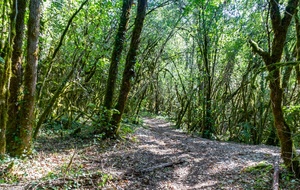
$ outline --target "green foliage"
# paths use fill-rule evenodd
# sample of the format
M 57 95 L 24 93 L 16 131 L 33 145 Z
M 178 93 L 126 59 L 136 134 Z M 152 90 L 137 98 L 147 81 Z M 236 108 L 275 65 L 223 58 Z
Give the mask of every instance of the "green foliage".
M 101 180 L 98 184 L 98 187 L 104 187 L 105 185 L 108 181 L 113 179 L 111 175 L 109 174 L 102 174 Z
M 295 145 L 298 147 L 300 144 L 300 134 L 299 136 L 300 130 L 300 124 L 299 120 L 300 116 L 300 105 L 295 105 L 291 106 L 285 107 L 283 109 L 285 115 L 286 121 L 291 127 L 291 129 L 293 133 L 293 138 L 295 141 Z
M 112 125 L 111 127 L 110 120 L 111 118 L 114 113 L 118 113 L 119 111 L 115 109 L 111 109 L 109 110 L 104 107 L 101 106 L 101 110 L 99 115 L 95 115 L 92 120 L 92 124 L 96 130 L 101 132 L 97 134 L 100 138 L 105 137 L 105 133 L 109 131 L 113 130 Z
M 249 167 L 248 167 L 242 171 L 249 173 L 253 176 L 255 181 L 253 184 L 253 188 L 256 189 L 266 189 L 266 187 L 270 187 L 272 183 L 273 179 L 273 165 L 269 163 L 265 162 L 261 162 L 253 166 Z M 292 173 L 288 172 L 284 166 L 281 167 L 279 178 L 280 176 L 279 183 L 279 187 L 282 189 L 296 189 L 300 186 L 300 182 L 297 178 L 296 180 L 294 176 Z
M 284 107 L 284 110 L 286 114 L 299 114 L 300 112 L 300 105 L 293 105 L 295 106 Z
M 270 173 L 272 169 L 273 166 L 271 166 L 273 165 L 265 162 L 261 162 L 253 166 L 249 167 L 244 170 L 245 172 L 249 172 L 252 173 L 250 172 L 256 173 L 258 172 L 263 173 L 267 172 Z
M 0 55 L 0 64 L 4 64 L 5 62 L 5 61 Z
M 42 179 L 43 180 L 50 180 L 55 179 L 59 177 L 59 174 L 54 173 L 51 171 L 47 173 Z
M 244 172 L 250 173 L 255 176 L 255 181 L 253 185 L 254 189 L 265 189 L 266 187 L 270 187 L 270 186 L 272 183 L 272 172 L 273 166 L 270 164 L 265 162 L 261 162 L 253 166 L 249 167 L 244 170 Z
M 120 136 L 124 136 L 125 138 L 125 136 L 134 132 L 134 128 L 131 126 L 133 125 L 123 124 L 120 129 Z
M 70 123 L 70 119 L 65 116 L 62 116 L 54 120 L 47 120 L 45 124 L 44 123 L 43 133 L 45 133 L 47 135 L 64 137 L 65 136 L 72 133 L 74 130 L 75 129 L 79 128 L 79 127 L 83 128 L 87 127 L 82 123 L 81 123 L 78 121 L 71 121 Z
M 68 173 L 67 175 L 62 175 L 62 173 L 57 173 L 49 172 L 44 178 L 43 176 L 42 182 L 43 180 L 45 185 L 41 188 L 44 188 L 49 189 L 47 188 L 56 189 L 79 189 L 87 183 L 88 184 L 93 181 L 97 182 L 97 186 L 100 187 L 104 187 L 108 181 L 112 180 L 114 178 L 109 174 L 107 174 L 100 171 L 95 172 L 92 174 L 84 170 L 83 171 L 83 166 L 79 166 L 78 168 L 71 168 Z M 50 183 L 47 186 L 47 182 L 56 181 L 61 181 L 61 180 L 65 182 L 63 183 L 57 183 L 59 184 L 54 186 L 54 185 Z M 62 166 L 62 170 L 65 170 L 66 166 Z M 64 180 L 66 178 L 69 180 Z
M 0 160 L 0 183 L 7 183 L 11 184 L 19 182 L 21 178 L 20 174 L 19 174 L 16 172 L 14 172 L 16 165 L 20 164 L 18 159 L 7 156 L 5 158 Z
M 288 171 L 285 167 L 286 166 L 282 166 L 283 169 L 280 172 L 280 176 L 279 174 L 280 179 L 279 180 L 279 184 L 281 189 L 296 189 L 300 187 L 300 180 L 295 178 L 294 174 Z
M 121 137 L 133 133 L 137 126 L 131 123 L 141 123 L 139 116 L 172 119 L 178 126 L 190 133 L 199 134 L 204 131 L 203 135 L 221 140 L 232 140 L 245 143 L 261 143 L 266 141 L 273 123 L 269 98 L 268 82 L 262 59 L 253 53 L 246 40 L 250 37 L 267 52 L 273 37 L 271 26 L 267 1 L 243 1 L 199 0 L 169 1 L 155 0 L 148 2 L 149 15 L 147 15 L 140 44 L 140 49 L 135 67 L 135 76 L 131 82 L 132 90 L 129 95 L 126 111 L 119 133 Z M 75 67 L 74 72 L 59 95 L 44 126 L 43 135 L 58 137 L 68 136 L 76 129 L 80 128 L 93 134 L 96 130 L 96 143 L 102 142 L 106 132 L 113 130 L 109 123 L 112 115 L 118 111 L 114 109 L 107 110 L 102 107 L 107 81 L 107 75 L 122 5 L 122 0 L 90 0 L 72 21 L 54 61 L 52 56 L 71 17 L 83 1 L 79 0 L 65 1 L 64 0 L 46 1 L 43 13 L 40 45 L 38 78 L 37 82 L 36 111 L 37 119 L 45 109 L 61 84 L 62 79 Z M 296 84 L 297 74 L 293 71 L 286 89 L 284 91 L 286 101 L 284 111 L 287 123 L 291 126 L 296 147 L 300 145 L 300 112 L 298 88 Z M 10 9 L 0 0 L 2 13 L 0 41 L 1 51 L 5 49 L 4 45 L 8 36 L 9 15 Z M 295 59 L 293 51 L 296 42 L 294 29 L 291 27 L 286 43 L 288 51 L 284 52 L 282 63 L 289 63 L 287 59 Z M 134 8 L 124 46 L 124 53 L 128 50 L 136 11 Z M 5 60 L 0 56 L 0 71 L 4 68 Z M 124 70 L 125 55 L 121 59 L 120 71 Z M 117 87 L 121 82 L 121 74 L 118 74 Z M 50 172 L 48 178 L 60 177 Z M 211 123 L 211 130 L 202 130 Z M 265 166 L 262 171 L 271 170 Z M 18 105 L 24 104 L 19 101 Z
M 247 143 L 249 143 L 249 145 L 252 141 L 252 136 L 251 131 L 254 127 L 248 122 L 247 122 L 240 124 L 240 125 L 242 129 L 240 132 L 240 134 L 238 135 L 240 142 Z

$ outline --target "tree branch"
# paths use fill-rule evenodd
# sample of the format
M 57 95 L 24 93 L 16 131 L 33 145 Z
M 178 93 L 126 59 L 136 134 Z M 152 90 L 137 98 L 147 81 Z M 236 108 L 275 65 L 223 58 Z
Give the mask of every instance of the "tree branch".
M 168 0 L 164 2 L 151 9 L 151 10 L 146 13 L 146 15 L 150 14 L 151 13 L 159 8 L 163 7 L 169 4 L 171 0 Z
M 54 61 L 52 60 L 56 57 L 56 53 L 57 54 L 59 50 L 62 45 L 64 39 L 69 28 L 72 23 L 73 20 L 79 12 L 83 9 L 84 5 L 89 1 L 87 0 L 85 0 L 78 9 L 79 10 L 76 10 L 68 21 L 67 25 L 64 30 L 62 34 L 58 45 L 54 51 L 54 52 L 52 56 L 51 61 Z
M 284 16 L 281 23 L 284 28 L 289 26 L 291 20 L 296 11 L 298 4 L 299 0 L 289 0 L 289 1 L 284 13 Z
M 249 38 L 249 42 L 254 52 L 258 54 L 263 58 L 266 63 L 268 63 L 268 59 L 269 61 L 270 59 L 271 58 L 269 53 L 265 51 L 261 48 L 259 47 L 257 43 L 250 39 Z
M 274 163 L 274 167 L 273 180 L 272 189 L 274 190 L 278 190 L 279 188 L 279 161 L 277 157 Z

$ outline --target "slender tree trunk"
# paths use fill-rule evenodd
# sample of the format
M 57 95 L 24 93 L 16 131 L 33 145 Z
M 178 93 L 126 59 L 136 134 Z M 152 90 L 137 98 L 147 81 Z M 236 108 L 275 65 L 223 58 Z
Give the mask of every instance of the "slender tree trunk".
M 281 156 L 283 159 L 286 166 L 298 176 L 299 176 L 299 163 L 296 157 L 296 152 L 294 148 L 291 131 L 290 128 L 285 121 L 284 116 L 283 118 L 282 103 L 282 89 L 277 87 L 281 86 L 279 84 L 280 80 L 276 80 L 272 82 L 270 82 L 271 96 L 271 103 L 273 114 L 275 121 L 275 128 L 276 126 L 278 136 L 280 140 L 281 148 Z M 274 71 L 272 72 L 277 73 L 272 76 L 274 77 L 276 76 L 280 77 L 279 75 L 279 71 Z
M 282 86 L 281 84 L 284 93 L 283 94 L 283 106 L 287 105 L 288 101 L 289 98 L 285 95 L 288 90 L 288 86 L 292 72 L 293 68 L 292 66 L 288 66 L 284 68 L 282 79 Z M 294 56 L 292 55 L 290 55 L 289 50 L 287 46 L 284 47 L 284 52 L 286 56 L 285 55 L 285 60 L 289 62 L 289 61 L 293 61 Z M 294 53 L 296 50 L 297 44 L 293 51 Z M 292 54 L 294 54 L 293 52 Z
M 120 112 L 118 113 L 113 114 L 111 123 L 112 127 L 112 134 L 107 134 L 111 136 L 108 137 L 114 136 L 118 134 L 119 127 L 121 120 L 122 115 L 124 111 L 125 106 L 127 99 L 131 86 L 130 80 L 131 80 L 134 75 L 134 66 L 136 62 L 136 58 L 137 52 L 139 46 L 140 38 L 146 13 L 147 0 L 138 0 L 137 14 L 134 25 L 133 33 L 130 46 L 129 51 L 127 55 L 125 67 L 122 80 L 120 93 L 118 98 L 118 102 L 116 106 L 116 109 Z
M 212 100 L 211 95 L 212 88 L 211 83 L 211 78 L 210 67 L 209 63 L 208 56 L 207 40 L 205 40 L 205 45 L 203 55 L 204 53 L 204 61 L 206 73 L 205 94 L 205 99 L 204 103 L 205 109 L 205 116 L 203 130 L 202 137 L 210 139 L 212 135 L 213 130 L 212 127 L 213 127 L 212 123 L 211 104 Z M 206 36 L 205 37 L 206 39 Z
M 47 106 L 45 107 L 43 112 L 38 119 L 38 121 L 35 129 L 33 135 L 33 139 L 35 140 L 43 123 L 51 112 L 54 105 L 61 94 L 63 90 L 66 86 L 68 82 L 73 75 L 76 70 L 78 64 L 82 63 L 83 52 L 82 55 L 80 55 L 78 59 L 74 60 L 73 66 L 71 70 L 64 80 L 62 81 L 60 85 L 57 89 L 54 94 L 48 102 Z
M 206 10 L 204 3 L 202 2 L 201 6 L 200 4 L 201 9 L 198 10 L 198 36 L 199 34 L 198 46 L 200 50 L 201 54 L 204 72 L 204 90 L 202 106 L 203 108 L 203 119 L 201 129 L 203 139 L 204 138 L 210 139 L 212 135 L 213 131 L 212 107 L 212 77 L 213 71 L 211 63 L 209 56 L 210 52 L 210 40 L 211 40 L 209 36 L 209 27 L 207 27 L 207 22 L 205 14 L 205 8 Z
M 16 12 L 17 8 L 17 4 L 14 2 L 11 8 L 12 8 L 12 14 L 10 19 L 10 23 L 9 40 L 7 40 L 6 48 L 4 49 L 7 51 L 4 51 L 5 55 L 5 62 L 3 67 L 2 68 L 0 64 L 0 156 L 4 155 L 6 152 L 6 129 L 8 117 L 8 104 L 9 92 L 8 94 L 9 86 L 9 81 L 11 73 L 11 61 L 13 49 L 13 44 L 16 33 L 15 29 L 16 23 L 16 18 L 17 14 Z
M 284 13 L 283 19 L 281 18 L 280 11 L 277 0 L 270 0 L 271 7 L 271 11 L 270 11 L 273 30 L 274 32 L 274 40 L 273 38 L 271 53 L 266 52 L 261 48 L 254 42 L 250 39 L 250 43 L 254 51 L 262 57 L 269 72 L 270 83 L 269 81 L 271 105 L 274 118 L 274 125 L 276 129 L 280 142 L 281 146 L 281 156 L 284 161 L 285 166 L 298 177 L 300 177 L 300 171 L 299 162 L 293 143 L 291 131 L 289 126 L 285 121 L 282 108 L 283 92 L 281 87 L 281 83 L 280 68 L 276 67 L 276 63 L 280 62 L 284 46 L 286 40 L 287 32 L 289 26 L 292 18 L 296 11 L 298 4 L 299 0 L 289 0 L 288 4 Z
M 35 122 L 34 111 L 35 101 L 35 97 L 37 74 L 38 52 L 39 33 L 40 23 L 40 16 L 41 12 L 40 0 L 30 0 L 29 10 L 30 10 L 29 18 L 28 23 L 28 29 L 27 52 L 27 63 L 25 68 L 24 79 L 24 95 L 21 107 L 20 114 L 20 140 L 21 142 L 19 147 L 18 145 L 18 150 L 14 151 L 15 156 L 21 156 L 30 153 L 32 137 L 32 132 Z
M 5 58 L 5 64 L 3 68 L 0 68 L 0 159 L 6 152 L 6 127 L 8 116 L 8 85 L 10 69 L 11 60 L 10 60 L 12 49 L 8 47 L 9 51 L 6 56 L 8 58 Z
M 10 59 L 12 53 L 12 49 L 8 47 L 9 51 L 6 56 L 8 58 L 5 58 L 5 64 L 4 68 L 0 68 L 0 159 L 6 152 L 6 130 L 8 115 L 8 85 L 9 77 L 11 60 Z
M 11 70 L 12 74 L 10 80 L 10 85 L 9 92 L 10 94 L 8 102 L 8 120 L 7 125 L 6 140 L 7 152 L 9 153 L 14 151 L 20 142 L 15 136 L 19 136 L 18 132 L 20 131 L 18 123 L 19 119 L 18 111 L 19 109 L 19 101 L 20 89 L 22 81 L 22 51 L 25 25 L 24 20 L 26 10 L 27 0 L 16 0 L 13 4 L 17 5 L 16 26 L 16 35 L 14 40 L 12 57 L 12 61 Z
M 155 95 L 154 100 L 155 98 L 154 110 L 156 115 L 158 115 L 160 110 L 161 102 L 160 97 L 161 93 L 160 95 L 161 92 L 158 91 L 160 91 L 159 82 L 159 73 L 156 74 L 156 80 L 155 78 L 156 82 L 155 86 L 156 92 L 155 90 Z
M 48 80 L 48 76 L 49 76 L 52 70 L 52 65 L 53 67 L 54 60 L 56 57 L 59 51 L 63 44 L 63 42 L 68 32 L 70 27 L 73 23 L 73 21 L 74 19 L 83 8 L 85 4 L 87 4 L 89 0 L 85 0 L 80 6 L 72 15 L 69 19 L 67 24 L 64 29 L 64 31 L 63 31 L 58 44 L 56 48 L 55 47 L 53 54 L 52 53 L 51 57 L 46 58 L 47 61 L 49 61 L 49 66 L 48 66 L 46 74 L 40 87 L 38 91 L 37 92 L 37 98 L 38 100 L 43 99 L 43 89 L 45 85 L 46 80 Z M 39 105 L 42 107 L 45 105 Z
M 295 67 L 296 72 L 296 76 L 297 80 L 299 86 L 300 84 L 300 66 L 299 65 Z
M 130 14 L 131 9 L 133 2 L 133 0 L 123 0 L 122 14 L 121 15 L 118 31 L 116 37 L 113 51 L 111 59 L 111 62 L 109 70 L 109 74 L 107 82 L 105 97 L 104 103 L 104 107 L 108 110 L 112 108 L 114 94 L 116 82 L 118 74 L 118 66 L 120 62 L 121 57 L 125 40 Z M 110 118 L 105 118 L 108 119 Z
M 300 23 L 298 13 L 298 11 L 296 11 L 295 16 L 296 32 L 296 37 L 297 41 L 296 46 L 296 54 L 297 58 L 296 56 L 297 61 L 300 61 Z M 298 65 L 296 66 L 295 67 L 296 74 L 296 78 L 297 80 L 299 86 L 300 84 L 300 66 Z

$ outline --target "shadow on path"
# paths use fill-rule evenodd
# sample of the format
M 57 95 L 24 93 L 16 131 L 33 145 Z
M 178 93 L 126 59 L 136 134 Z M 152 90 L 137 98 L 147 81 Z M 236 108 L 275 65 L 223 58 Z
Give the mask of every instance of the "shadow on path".
M 253 166 L 263 161 L 272 164 L 275 158 L 279 156 L 279 149 L 275 147 L 260 145 L 255 146 L 242 144 L 212 141 L 197 137 L 191 137 L 179 130 L 169 127 L 173 124 L 158 119 L 144 118 L 144 127 L 137 130 L 135 134 L 138 142 L 133 149 L 115 152 L 107 157 L 106 167 L 113 167 L 117 170 L 123 172 L 120 176 L 120 181 L 125 180 L 127 185 L 120 184 L 120 188 L 125 189 L 222 189 L 253 189 L 253 183 L 257 177 L 243 171 L 248 167 Z

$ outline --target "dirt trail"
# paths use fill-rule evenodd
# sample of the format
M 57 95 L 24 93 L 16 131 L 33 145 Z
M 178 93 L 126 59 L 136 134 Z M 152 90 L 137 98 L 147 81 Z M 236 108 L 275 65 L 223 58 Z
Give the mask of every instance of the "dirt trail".
M 115 173 L 120 177 L 119 185 L 117 181 L 113 186 L 118 189 L 181 189 L 179 190 L 196 189 L 255 189 L 254 185 L 256 176 L 244 171 L 247 167 L 255 165 L 264 161 L 264 162 L 272 164 L 275 159 L 279 157 L 279 148 L 261 145 L 257 146 L 253 146 L 241 144 L 212 141 L 197 137 L 191 137 L 180 131 L 170 128 L 171 124 L 163 120 L 155 119 L 145 118 L 144 123 L 145 127 L 137 130 L 135 134 L 138 141 L 131 149 L 118 151 L 110 155 L 106 160 L 106 167 L 112 167 L 119 172 Z M 270 190 L 270 187 L 265 188 Z
M 255 146 L 242 144 L 212 141 L 197 137 L 193 137 L 171 127 L 173 125 L 161 119 L 144 118 L 143 127 L 137 128 L 134 134 L 127 135 L 126 140 L 116 141 L 98 141 L 82 134 L 82 138 L 75 138 L 61 139 L 61 137 L 53 138 L 41 138 L 36 144 L 37 153 L 30 159 L 25 160 L 16 165 L 13 175 L 19 176 L 19 182 L 14 186 L 10 184 L 0 184 L 0 189 L 29 189 L 48 188 L 64 189 L 65 184 L 78 184 L 71 189 L 78 189 L 137 190 L 180 190 L 217 189 L 246 189 L 271 189 L 272 177 L 272 171 L 262 177 L 256 173 L 246 172 L 246 168 L 257 165 L 262 162 L 273 164 L 274 160 L 279 158 L 279 147 L 261 145 Z M 293 185 L 287 185 L 280 189 L 300 189 L 298 182 Z M 256 184 L 264 184 L 259 186 Z

